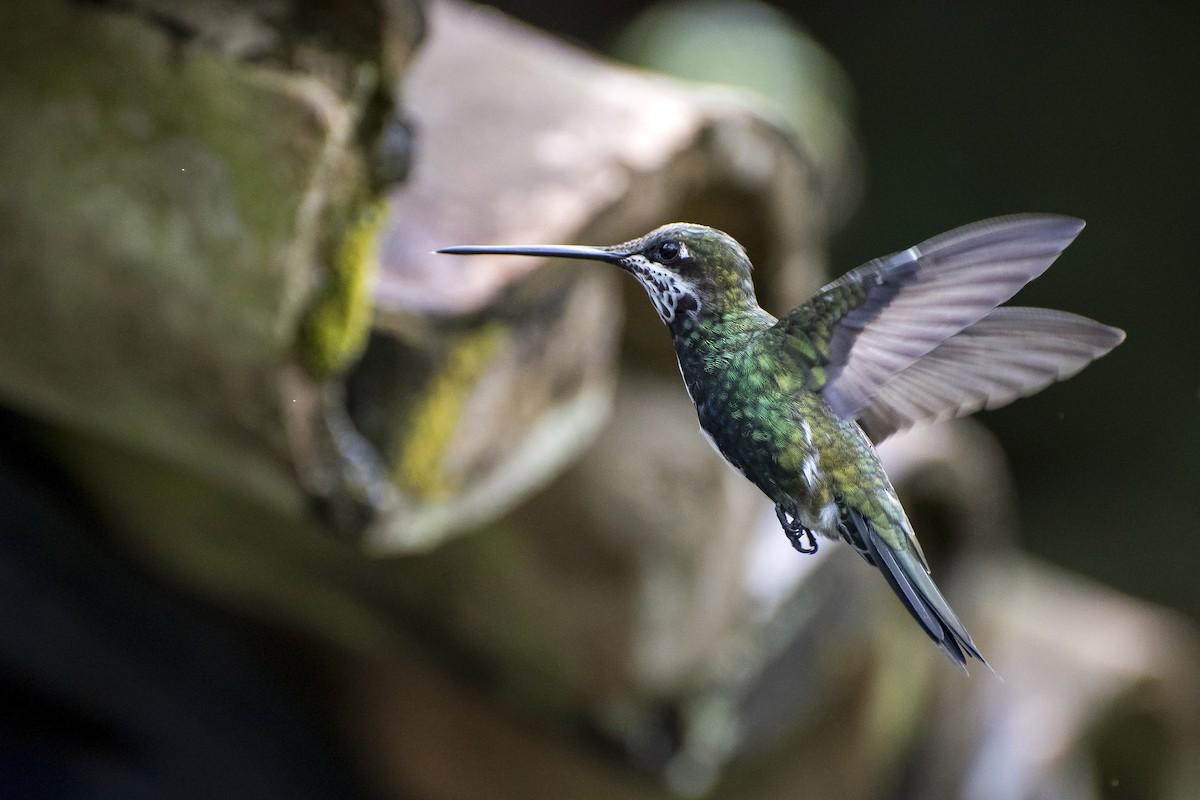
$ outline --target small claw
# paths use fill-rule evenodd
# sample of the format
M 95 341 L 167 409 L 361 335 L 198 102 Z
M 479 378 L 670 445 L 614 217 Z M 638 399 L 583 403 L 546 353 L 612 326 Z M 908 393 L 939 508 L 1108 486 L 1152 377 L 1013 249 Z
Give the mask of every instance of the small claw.
M 809 555 L 814 554 L 818 551 L 818 544 L 813 532 L 800 524 L 797 520 L 777 504 L 776 509 L 777 517 L 789 541 L 795 550 L 803 554 Z
M 809 555 L 814 554 L 818 551 L 818 543 L 813 533 L 809 530 L 801 527 L 796 531 L 787 530 L 785 531 L 794 549 L 803 554 Z

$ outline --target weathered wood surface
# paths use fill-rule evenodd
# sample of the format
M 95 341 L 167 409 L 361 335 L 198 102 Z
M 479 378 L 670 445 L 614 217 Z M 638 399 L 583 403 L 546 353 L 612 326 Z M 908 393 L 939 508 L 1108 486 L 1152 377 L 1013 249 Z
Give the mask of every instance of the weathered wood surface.
M 328 196 L 333 187 L 311 185 L 313 171 L 348 169 L 347 141 L 360 110 L 317 81 L 233 63 L 198 47 L 181 52 L 169 33 L 130 13 L 115 15 L 102 7 L 55 3 L 7 5 L 0 13 L 11 43 L 4 48 L 2 173 L 5 177 L 3 270 L 7 286 L 0 315 L 0 388 L 7 401 L 45 419 L 225 478 L 276 504 L 297 506 L 299 499 L 287 460 L 278 381 L 312 289 L 317 242 L 296 242 L 293 228 L 326 208 L 343 213 L 349 197 Z

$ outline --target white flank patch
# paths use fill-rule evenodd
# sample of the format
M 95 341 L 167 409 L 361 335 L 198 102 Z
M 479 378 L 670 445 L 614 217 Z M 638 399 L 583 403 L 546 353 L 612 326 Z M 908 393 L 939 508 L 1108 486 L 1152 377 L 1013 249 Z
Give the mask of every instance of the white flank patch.
M 819 509 L 815 515 L 805 508 L 799 509 L 798 519 L 801 525 L 809 530 L 829 538 L 835 539 L 839 537 L 838 528 L 839 509 L 835 503 L 830 502 Z
M 815 487 L 824 477 L 819 467 L 820 453 L 813 445 L 812 431 L 810 426 L 804 419 L 799 422 L 807 451 L 802 460 L 802 475 L 807 484 L 811 487 Z
M 831 502 L 827 504 L 820 510 L 818 518 L 818 530 L 824 531 L 829 536 L 833 537 L 837 536 L 839 514 L 839 510 L 836 504 Z
M 802 461 L 802 474 L 806 482 L 810 486 L 816 486 L 823 476 L 819 468 L 819 454 L 814 451 L 805 455 Z

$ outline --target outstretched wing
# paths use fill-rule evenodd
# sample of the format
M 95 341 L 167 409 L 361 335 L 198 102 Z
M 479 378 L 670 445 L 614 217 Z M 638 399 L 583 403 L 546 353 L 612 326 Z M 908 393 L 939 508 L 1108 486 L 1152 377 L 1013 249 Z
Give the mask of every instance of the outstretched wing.
M 873 442 L 879 443 L 888 436 L 919 422 L 937 422 L 1005 405 L 1018 398 L 1032 395 L 1054 382 L 1068 378 L 1125 340 L 1123 331 L 1074 314 L 1038 308 L 1002 307 L 950 338 L 884 382 L 856 417 Z
M 820 391 L 834 412 L 846 419 L 856 418 L 870 403 L 872 396 L 889 380 L 954 335 L 978 322 L 1044 271 L 1073 240 L 1085 224 L 1079 219 L 1054 215 L 1022 215 L 985 220 L 942 234 L 901 252 L 869 262 L 838 279 L 782 319 L 774 326 L 785 347 L 814 367 L 814 388 Z

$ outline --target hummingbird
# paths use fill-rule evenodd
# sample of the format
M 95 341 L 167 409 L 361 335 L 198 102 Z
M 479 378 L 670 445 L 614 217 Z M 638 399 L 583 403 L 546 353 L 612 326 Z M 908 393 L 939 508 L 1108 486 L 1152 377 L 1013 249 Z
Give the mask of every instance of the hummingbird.
M 1025 284 L 1042 274 L 1083 229 L 1084 221 L 1061 215 L 1025 214 L 990 219 L 963 226 L 853 269 L 778 320 L 757 304 L 751 262 L 742 246 L 726 233 L 700 224 L 672 223 L 615 246 L 457 246 L 437 251 L 453 255 L 499 254 L 604 261 L 629 273 L 642 285 L 671 336 L 686 389 L 696 409 L 701 432 L 716 452 L 769 498 L 788 541 L 801 553 L 816 552 L 818 537 L 847 542 L 871 566 L 877 568 L 906 609 L 951 662 L 966 672 L 967 659 L 986 660 L 931 578 L 926 558 L 874 447 L 891 435 L 919 423 L 935 422 L 1002 406 L 1072 375 L 1125 340 L 1125 332 L 1081 316 L 1049 309 L 1001 306 Z

